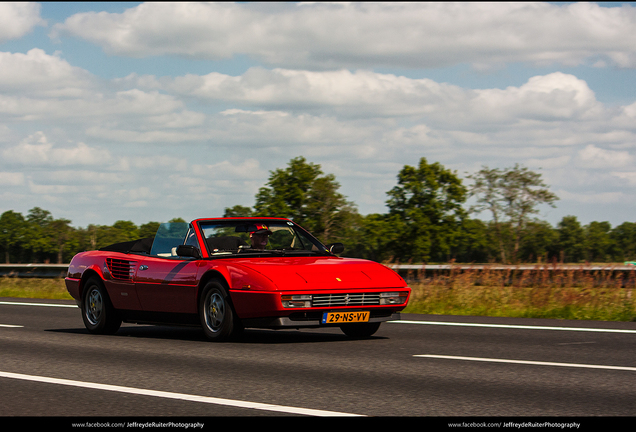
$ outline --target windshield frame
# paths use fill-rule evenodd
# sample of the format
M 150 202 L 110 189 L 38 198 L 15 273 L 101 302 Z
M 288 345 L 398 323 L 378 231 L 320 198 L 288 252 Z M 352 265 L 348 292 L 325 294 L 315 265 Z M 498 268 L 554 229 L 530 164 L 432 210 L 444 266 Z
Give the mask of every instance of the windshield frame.
M 227 258 L 265 256 L 333 256 L 326 246 L 310 233 L 299 225 L 288 219 L 278 218 L 234 218 L 202 219 L 193 221 L 197 226 L 202 239 L 201 246 L 205 248 L 210 258 Z M 309 240 L 311 249 L 301 248 L 274 248 L 269 241 L 266 249 L 252 249 L 248 242 L 249 232 L 247 228 L 237 231 L 237 226 L 253 226 L 257 224 L 263 224 L 274 229 L 274 234 L 287 228 L 294 239 L 298 239 L 302 242 Z M 223 225 L 234 229 L 235 236 L 241 237 L 242 241 L 246 245 L 242 245 L 235 250 L 222 250 L 212 249 L 206 238 L 206 232 L 215 229 L 221 229 Z

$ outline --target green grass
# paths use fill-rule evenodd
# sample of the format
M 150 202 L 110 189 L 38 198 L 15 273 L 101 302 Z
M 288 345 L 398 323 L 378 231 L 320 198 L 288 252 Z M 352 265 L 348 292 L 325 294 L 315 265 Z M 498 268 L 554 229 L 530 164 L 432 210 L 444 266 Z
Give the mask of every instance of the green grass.
M 64 279 L 58 278 L 17 278 L 4 276 L 0 278 L 0 297 L 34 298 L 43 299 L 72 299 L 66 288 Z

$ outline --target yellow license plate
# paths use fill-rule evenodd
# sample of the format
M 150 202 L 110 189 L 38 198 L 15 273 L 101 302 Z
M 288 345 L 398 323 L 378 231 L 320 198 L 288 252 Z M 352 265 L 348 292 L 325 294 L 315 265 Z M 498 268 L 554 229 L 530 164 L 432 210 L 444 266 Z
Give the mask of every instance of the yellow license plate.
M 367 322 L 370 316 L 370 311 L 357 311 L 355 312 L 334 312 L 324 313 L 322 319 L 322 324 L 341 323 Z

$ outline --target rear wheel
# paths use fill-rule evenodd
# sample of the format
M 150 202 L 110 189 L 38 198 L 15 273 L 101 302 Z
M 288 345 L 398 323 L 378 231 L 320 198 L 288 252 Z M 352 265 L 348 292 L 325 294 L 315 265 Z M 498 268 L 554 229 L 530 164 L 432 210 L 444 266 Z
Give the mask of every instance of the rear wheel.
M 83 298 L 81 304 L 82 316 L 85 326 L 89 332 L 96 334 L 114 334 L 120 328 L 122 321 L 116 310 L 114 309 L 103 284 L 99 278 L 93 277 L 87 280 L 83 293 Z
M 340 326 L 340 327 L 344 334 L 350 337 L 355 338 L 366 338 L 372 336 L 379 329 L 381 322 L 376 322 L 374 323 L 365 323 L 347 324 Z
M 203 290 L 199 304 L 199 312 L 200 320 L 204 333 L 208 339 L 215 341 L 223 341 L 239 334 L 242 329 L 241 323 L 237 318 L 230 302 L 229 296 L 223 284 L 216 279 L 207 283 Z

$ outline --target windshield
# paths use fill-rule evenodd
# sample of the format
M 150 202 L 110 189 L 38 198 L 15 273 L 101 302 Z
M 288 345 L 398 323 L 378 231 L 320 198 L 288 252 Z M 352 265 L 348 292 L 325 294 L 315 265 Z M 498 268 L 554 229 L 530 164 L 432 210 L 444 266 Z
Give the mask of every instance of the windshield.
M 179 245 L 183 245 L 187 235 L 190 231 L 190 224 L 186 223 L 176 223 L 165 223 L 161 224 L 155 236 L 150 254 L 154 256 L 167 257 L 172 257 L 176 256 L 176 249 Z
M 242 220 L 238 219 L 230 221 L 218 221 L 204 222 L 200 224 L 210 255 L 217 255 L 267 253 L 303 254 L 328 254 L 326 248 L 319 241 L 290 221 L 254 220 Z

